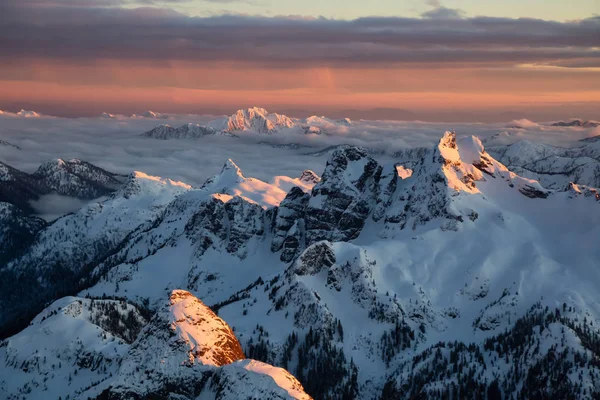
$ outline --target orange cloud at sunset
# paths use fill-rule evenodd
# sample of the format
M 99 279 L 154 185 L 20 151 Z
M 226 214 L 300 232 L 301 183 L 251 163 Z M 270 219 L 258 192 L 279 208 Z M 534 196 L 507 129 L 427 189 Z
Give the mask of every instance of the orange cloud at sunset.
M 573 114 L 600 101 L 600 72 L 580 70 L 551 70 L 540 71 L 523 68 L 470 68 L 466 67 L 417 69 L 413 68 L 317 68 L 275 69 L 248 65 L 238 66 L 227 63 L 204 65 L 183 62 L 145 63 L 109 61 L 71 64 L 44 60 L 34 60 L 22 65 L 0 65 L 1 84 L 0 102 L 6 104 L 30 104 L 39 110 L 53 114 L 64 114 L 64 110 L 70 109 L 73 115 L 93 115 L 104 111 L 115 112 L 134 112 L 146 109 L 185 113 L 227 113 L 236 108 L 248 105 L 259 105 L 275 109 L 316 110 L 364 110 L 364 118 L 369 118 L 368 110 L 376 108 L 399 108 L 413 111 L 492 110 L 500 111 L 526 107 L 568 107 Z

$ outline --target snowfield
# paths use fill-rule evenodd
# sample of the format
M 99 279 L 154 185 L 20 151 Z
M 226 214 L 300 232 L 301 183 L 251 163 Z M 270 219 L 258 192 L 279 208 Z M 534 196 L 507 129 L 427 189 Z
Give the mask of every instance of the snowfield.
M 487 132 L 482 137 L 452 132 L 438 133 L 436 143 L 378 153 L 371 148 L 337 145 L 317 157 L 300 148 L 277 148 L 247 141 L 245 153 L 267 149 L 280 158 L 261 161 L 261 169 L 273 163 L 284 165 L 289 153 L 294 163 L 307 162 L 292 175 L 276 167 L 256 178 L 241 170 L 254 156 L 246 154 L 242 165 L 227 157 L 200 174 L 209 178 L 188 183 L 135 171 L 103 197 L 48 224 L 17 205 L 30 176 L 8 166 L 0 170 L 2 197 L 0 240 L 16 250 L 0 253 L 0 321 L 4 339 L 0 343 L 0 397 L 9 399 L 84 398 L 270 399 L 551 398 L 595 398 L 600 396 L 600 270 L 600 248 L 599 139 L 587 138 L 595 127 L 546 125 L 514 121 L 521 124 L 499 133 Z M 368 122 L 311 117 L 302 121 L 254 108 L 221 119 L 205 121 L 202 125 L 241 136 L 316 136 L 316 128 L 325 138 L 347 133 Z M 229 140 L 235 150 L 239 139 L 228 135 L 206 135 L 201 138 L 174 138 L 159 143 Z M 534 138 L 571 129 L 582 136 L 543 144 Z M 83 185 L 76 177 L 65 175 L 60 187 Z

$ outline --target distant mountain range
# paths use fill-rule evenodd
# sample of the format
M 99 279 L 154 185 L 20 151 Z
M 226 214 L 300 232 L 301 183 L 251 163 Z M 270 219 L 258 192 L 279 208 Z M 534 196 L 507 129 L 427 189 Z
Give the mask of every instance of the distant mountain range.
M 552 124 L 552 126 L 565 127 L 583 127 L 587 128 L 592 127 L 596 127 L 600 126 L 600 122 L 590 121 L 585 121 L 578 119 L 577 119 L 569 121 L 565 122 L 566 121 L 560 121 Z
M 352 125 L 352 121 L 348 119 L 334 120 L 324 117 L 313 116 L 302 120 L 275 113 L 270 113 L 262 108 L 255 107 L 239 111 L 228 117 L 216 119 L 204 125 L 194 124 L 189 123 L 176 128 L 169 125 L 162 125 L 142 134 L 143 137 L 159 139 L 181 139 L 198 138 L 210 135 L 223 135 L 234 136 L 240 132 L 252 132 L 262 134 L 272 134 L 288 130 L 318 135 L 334 133 L 341 129 Z

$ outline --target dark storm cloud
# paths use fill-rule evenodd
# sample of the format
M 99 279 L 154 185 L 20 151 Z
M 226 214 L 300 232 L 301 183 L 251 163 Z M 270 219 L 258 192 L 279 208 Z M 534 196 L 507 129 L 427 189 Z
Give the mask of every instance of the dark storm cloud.
M 65 59 L 86 61 L 98 59 L 143 60 L 230 61 L 256 63 L 274 66 L 344 65 L 359 66 L 409 64 L 440 65 L 485 63 L 497 65 L 521 63 L 535 63 L 576 67 L 580 65 L 600 67 L 600 16 L 572 22 L 479 17 L 473 18 L 453 18 L 461 15 L 454 11 L 430 16 L 435 18 L 362 18 L 351 21 L 311 18 L 243 16 L 191 17 L 164 8 L 149 8 L 125 9 L 112 6 L 119 2 L 115 0 L 67 1 L 33 0 L 17 1 L 9 0 L 0 4 L 0 60 L 31 58 Z

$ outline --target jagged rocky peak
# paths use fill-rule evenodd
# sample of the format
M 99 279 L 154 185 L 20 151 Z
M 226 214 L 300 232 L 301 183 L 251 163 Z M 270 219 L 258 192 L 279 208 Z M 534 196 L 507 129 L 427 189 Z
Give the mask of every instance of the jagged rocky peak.
M 191 363 L 200 363 L 205 365 L 222 366 L 241 359 L 245 358 L 241 345 L 230 327 L 210 309 L 188 291 L 180 290 L 172 290 L 170 297 L 170 306 L 169 306 L 171 329 L 177 336 L 179 340 L 184 341 L 189 348 L 187 361 Z
M 262 207 L 266 208 L 276 206 L 284 199 L 286 192 L 276 184 L 267 183 L 258 179 L 250 177 L 245 177 L 241 170 L 232 159 L 228 159 L 225 163 L 220 173 L 210 178 L 202 185 L 201 189 L 212 194 L 217 193 L 225 194 L 242 197 L 249 202 L 258 204 Z
M 241 170 L 237 165 L 232 159 L 228 159 L 225 163 L 222 169 L 221 174 L 230 174 L 237 177 L 244 178 L 244 176 Z
M 213 367 L 219 367 L 245 358 L 240 344 L 229 326 L 197 298 L 189 292 L 182 290 L 173 290 L 162 304 L 151 321 L 144 329 L 123 358 L 116 381 L 110 390 L 111 394 L 109 398 L 120 399 L 161 397 L 166 397 L 169 392 L 190 395 L 198 390 L 204 372 Z
M 183 290 L 172 290 L 167 302 L 144 329 L 123 358 L 114 383 L 104 394 L 105 398 L 122 400 L 127 399 L 170 398 L 185 399 L 210 398 L 224 400 L 238 399 L 242 396 L 264 399 L 310 399 L 303 389 L 301 384 L 286 371 L 261 362 L 245 359 L 240 343 L 229 326 L 190 292 Z
M 332 247 L 332 243 L 328 241 L 322 241 L 314 244 L 307 248 L 299 257 L 294 269 L 294 273 L 297 275 L 313 275 L 317 274 L 323 270 L 332 267 L 336 262 L 335 252 Z
M 357 237 L 376 201 L 382 169 L 380 165 L 364 151 L 357 148 L 351 147 L 334 151 L 327 163 L 320 182 L 313 187 L 312 194 L 307 206 L 306 219 L 306 233 L 307 245 L 323 239 L 347 241 Z
M 310 195 L 298 187 L 293 187 L 288 193 L 285 198 L 275 210 L 275 216 L 273 224 L 273 238 L 271 244 L 271 251 L 276 252 L 283 249 L 280 259 L 285 262 L 291 261 L 297 253 L 297 252 L 305 247 L 305 225 L 304 218 Z
M 384 229 L 381 235 L 385 237 L 393 237 L 396 230 L 401 230 L 408 226 L 414 229 L 435 219 L 441 218 L 441 227 L 445 230 L 458 230 L 458 224 L 467 217 L 472 220 L 477 219 L 477 213 L 473 210 L 456 207 L 460 194 L 480 194 L 475 182 L 483 179 L 482 171 L 473 164 L 493 172 L 488 164 L 492 163 L 492 159 L 485 152 L 479 139 L 471 136 L 457 141 L 455 132 L 445 132 L 436 147 L 423 152 L 419 161 L 415 163 L 411 176 L 404 180 L 405 184 L 391 197 L 390 205 L 385 212 L 385 222 Z
M 228 159 L 224 164 L 219 174 L 213 176 L 207 179 L 201 188 L 208 190 L 213 193 L 226 193 L 234 186 L 242 182 L 246 179 L 241 170 L 232 159 Z
M 290 128 L 295 126 L 294 122 L 287 116 L 275 113 L 269 113 L 265 108 L 253 107 L 246 109 L 241 109 L 229 117 L 226 122 L 226 126 L 225 130 L 229 132 L 248 130 L 268 134 L 276 132 L 280 128 Z
M 320 182 L 321 178 L 314 172 L 310 170 L 304 170 L 299 179 L 302 182 L 313 184 Z

